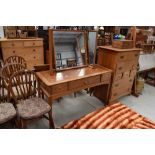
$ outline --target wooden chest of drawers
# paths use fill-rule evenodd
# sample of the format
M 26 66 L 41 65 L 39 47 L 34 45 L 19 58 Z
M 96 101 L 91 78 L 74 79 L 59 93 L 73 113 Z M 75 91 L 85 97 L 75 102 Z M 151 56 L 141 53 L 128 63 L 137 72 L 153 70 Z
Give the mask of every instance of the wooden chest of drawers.
M 22 57 L 26 60 L 28 69 L 33 69 L 34 64 L 35 65 L 44 64 L 44 60 L 43 43 L 43 39 L 39 38 L 35 38 L 37 39 L 2 39 L 0 40 L 2 51 L 3 58 L 4 60 L 9 57 L 15 55 L 21 56 Z
M 128 49 L 122 49 L 114 48 L 110 46 L 101 46 L 100 48 L 99 46 L 98 60 L 98 64 L 113 70 L 111 87 L 110 88 L 109 102 L 116 100 L 122 96 L 130 94 L 131 92 L 132 87 L 135 75 L 136 75 L 138 62 L 139 57 L 140 49 L 136 48 Z

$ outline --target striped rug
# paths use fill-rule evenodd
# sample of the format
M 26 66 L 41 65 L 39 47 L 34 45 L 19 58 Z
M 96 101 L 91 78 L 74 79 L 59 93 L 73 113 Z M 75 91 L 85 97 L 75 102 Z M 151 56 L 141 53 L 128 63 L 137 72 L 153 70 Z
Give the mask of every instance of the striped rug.
M 155 123 L 152 122 L 146 118 L 136 112 L 135 112 L 129 108 L 125 105 L 121 103 L 117 103 L 106 106 L 106 107 L 91 113 L 81 118 L 82 119 L 72 121 L 68 123 L 61 128 L 65 129 L 155 129 Z

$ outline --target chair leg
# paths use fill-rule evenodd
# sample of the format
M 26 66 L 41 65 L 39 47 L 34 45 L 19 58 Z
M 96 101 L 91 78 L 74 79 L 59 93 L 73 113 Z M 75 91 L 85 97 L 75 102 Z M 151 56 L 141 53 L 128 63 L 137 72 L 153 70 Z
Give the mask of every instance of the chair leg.
M 76 92 L 74 92 L 74 96 L 76 99 Z
M 26 129 L 27 127 L 27 121 L 22 119 L 21 120 L 21 127 L 22 129 Z
M 52 115 L 52 110 L 50 110 L 48 114 L 49 114 L 49 128 L 55 129 L 54 123 Z

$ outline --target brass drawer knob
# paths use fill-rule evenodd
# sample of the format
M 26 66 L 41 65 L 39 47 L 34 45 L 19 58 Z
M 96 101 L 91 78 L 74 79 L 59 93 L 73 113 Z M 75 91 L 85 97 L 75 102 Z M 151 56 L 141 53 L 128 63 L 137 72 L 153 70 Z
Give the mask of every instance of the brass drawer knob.
M 122 67 L 117 68 L 120 70 L 122 70 Z
M 120 84 L 115 84 L 115 87 L 118 87 L 119 85 Z
M 13 50 L 13 53 L 15 53 L 15 50 Z
M 113 96 L 116 96 L 117 94 L 118 93 L 114 93 Z
M 35 45 L 35 43 L 32 44 Z
M 37 50 L 33 49 L 34 52 Z
M 124 56 L 120 56 L 120 59 L 124 59 Z

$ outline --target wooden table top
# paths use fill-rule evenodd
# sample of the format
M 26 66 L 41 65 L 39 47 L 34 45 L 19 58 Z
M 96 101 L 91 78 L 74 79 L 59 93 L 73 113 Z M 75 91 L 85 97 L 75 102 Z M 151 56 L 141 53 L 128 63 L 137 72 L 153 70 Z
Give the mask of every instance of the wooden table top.
M 139 48 L 136 48 L 124 49 L 115 48 L 111 46 L 98 46 L 98 48 L 100 48 L 114 51 L 115 52 L 123 52 L 136 51 L 141 51 L 143 49 Z
M 39 79 L 48 86 L 52 86 L 53 85 L 62 83 L 76 80 L 83 78 L 89 77 L 102 74 L 106 73 L 110 73 L 113 71 L 109 69 L 98 65 L 97 64 L 94 68 L 90 67 L 90 66 L 82 68 L 77 68 L 69 70 L 59 71 L 61 72 L 55 72 L 51 74 L 51 71 L 50 70 L 46 71 L 37 72 L 36 74 Z

